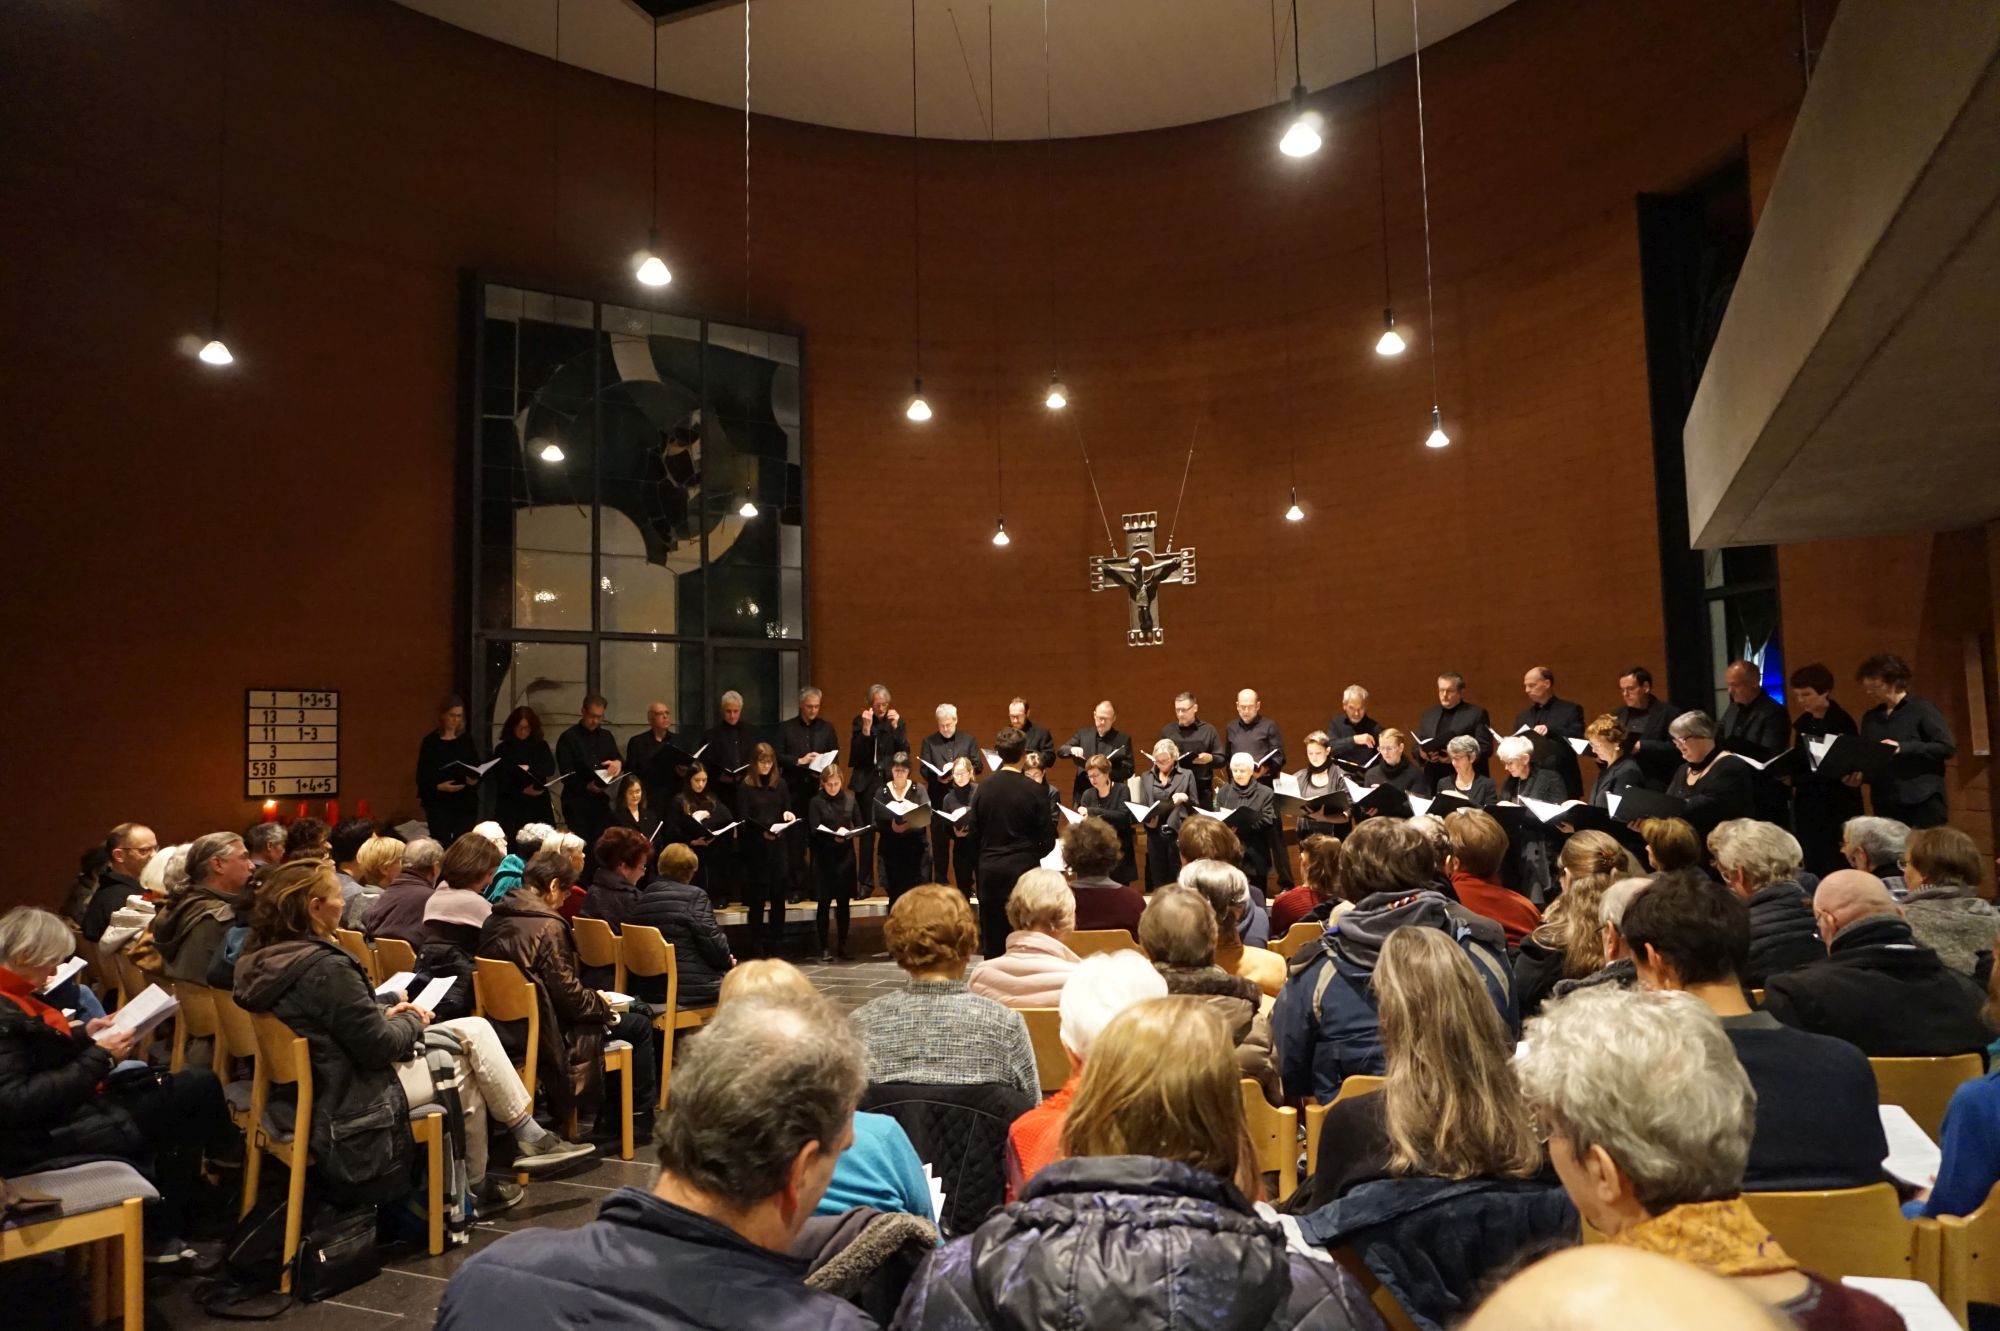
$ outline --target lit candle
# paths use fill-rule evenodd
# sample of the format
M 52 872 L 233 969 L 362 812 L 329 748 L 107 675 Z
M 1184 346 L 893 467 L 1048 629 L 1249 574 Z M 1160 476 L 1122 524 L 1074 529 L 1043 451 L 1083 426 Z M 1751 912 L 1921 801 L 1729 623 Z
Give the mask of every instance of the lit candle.
M 268 799 L 263 802 L 262 809 L 262 821 L 267 823 L 276 821 L 278 817 L 278 802 L 274 799 Z

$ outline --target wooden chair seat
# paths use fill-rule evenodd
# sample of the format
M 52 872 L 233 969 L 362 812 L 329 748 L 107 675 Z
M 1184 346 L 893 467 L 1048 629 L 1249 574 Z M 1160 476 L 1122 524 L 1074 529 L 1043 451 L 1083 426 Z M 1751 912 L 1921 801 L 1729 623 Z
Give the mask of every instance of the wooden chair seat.
M 1885 1182 L 1861 1188 L 1830 1191 L 1744 1193 L 1744 1199 L 1786 1252 L 1806 1269 L 1834 1281 L 1849 1276 L 1880 1277 L 1918 1280 L 1938 1288 L 1939 1233 L 1934 1223 L 1917 1224 L 1903 1217 L 1895 1189 Z
M 414 972 L 418 969 L 415 950 L 409 943 L 401 939 L 386 936 L 377 939 L 372 943 L 379 972 L 375 982 L 379 985 L 393 975 L 404 972 Z
M 1278 1108 L 1270 1106 L 1256 1080 L 1244 1078 L 1240 1083 L 1242 1101 L 1259 1173 L 1276 1173 L 1278 1181 L 1273 1203 L 1280 1203 L 1296 1189 L 1298 1182 L 1298 1113 L 1289 1107 Z
M 0 1229 L 0 1264 L 88 1244 L 93 1326 L 105 1322 L 115 1292 L 125 1331 L 144 1331 L 143 1222 L 145 1204 L 160 1194 L 131 1165 L 115 1161 L 100 1161 L 16 1177 L 10 1181 L 29 1191 L 56 1197 L 62 1202 L 59 1213 Z M 118 1244 L 116 1267 L 111 1264 L 111 1240 Z
M 625 993 L 627 976 L 622 954 L 620 937 L 605 920 L 580 917 L 572 921 L 572 935 L 578 955 L 584 966 L 595 969 L 609 967 L 614 971 L 613 989 Z
M 174 1020 L 169 1071 L 178 1072 L 185 1068 L 187 1049 L 191 1041 L 205 1038 L 211 1041 L 210 1066 L 220 1074 L 224 1058 L 214 991 L 206 986 L 187 981 L 162 981 L 180 1004 Z

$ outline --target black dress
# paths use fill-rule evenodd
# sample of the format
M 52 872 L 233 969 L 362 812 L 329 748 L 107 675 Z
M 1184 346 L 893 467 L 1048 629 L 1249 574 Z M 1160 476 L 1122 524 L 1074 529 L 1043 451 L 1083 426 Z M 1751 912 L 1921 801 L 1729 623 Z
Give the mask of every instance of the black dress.
M 1553 865 L 1555 832 L 1531 816 L 1522 820 L 1519 828 L 1511 830 L 1508 852 L 1503 864 L 1503 884 L 1540 906 L 1545 905 L 1555 894 L 1556 886 Z M 1569 798 L 1561 774 L 1547 769 L 1535 767 L 1524 781 L 1509 777 L 1498 788 L 1498 801 L 1520 803 L 1528 799 L 1559 805 Z
M 893 830 L 896 817 L 887 806 L 893 799 L 928 808 L 930 802 L 923 784 L 912 779 L 902 794 L 897 795 L 888 783 L 878 787 L 873 794 L 873 823 L 876 831 L 885 887 L 892 904 L 903 892 L 926 881 L 929 841 L 927 829 L 915 828 L 902 832 Z
M 1351 821 L 1343 815 L 1332 817 L 1325 816 L 1326 806 L 1322 805 L 1319 814 L 1307 808 L 1299 810 L 1295 817 L 1296 835 L 1301 847 L 1309 836 L 1322 835 L 1343 838 L 1351 829 Z M 1337 794 L 1344 789 L 1342 770 L 1330 759 L 1325 765 L 1315 769 L 1309 762 L 1296 776 L 1300 795 L 1314 797 L 1331 793 Z
M 454 765 L 461 762 L 476 765 L 480 761 L 474 741 L 468 733 L 447 740 L 433 730 L 421 742 L 416 768 L 417 789 L 431 838 L 448 848 L 459 836 L 472 830 L 479 820 L 479 774 Z M 465 788 L 456 792 L 440 791 L 438 785 L 449 782 L 461 782 Z
M 1076 801 L 1076 810 L 1086 816 L 1095 816 L 1107 823 L 1118 834 L 1121 850 L 1120 858 L 1110 875 L 1116 881 L 1129 884 L 1137 880 L 1135 845 L 1135 823 L 1126 805 L 1129 788 L 1123 782 L 1114 782 L 1106 795 L 1100 796 L 1093 785 L 1086 787 Z
M 815 923 L 818 944 L 823 954 L 828 948 L 830 912 L 836 921 L 838 946 L 844 952 L 849 931 L 850 904 L 857 886 L 856 837 L 834 835 L 841 830 L 857 831 L 866 825 L 852 792 L 845 789 L 831 798 L 822 791 L 811 798 L 807 815 L 812 841 L 811 861 L 817 900 Z
M 762 785 L 747 773 L 736 791 L 735 814 L 745 825 L 736 831 L 737 859 L 741 896 L 748 908 L 746 950 L 749 956 L 778 956 L 785 922 L 788 859 L 780 838 L 802 835 L 802 828 L 781 832 L 778 840 L 766 835 L 767 829 L 783 825 L 790 800 L 784 783 L 774 779 L 771 785 Z
M 494 779 L 496 792 L 495 813 L 511 844 L 522 825 L 533 822 L 554 825 L 553 798 L 545 783 L 556 775 L 553 754 L 546 740 L 538 737 L 518 739 L 510 735 L 496 743 L 493 755 L 501 763 L 488 774 Z M 539 788 L 540 794 L 528 793 L 534 788 Z
M 1178 875 L 1180 863 L 1177 841 L 1178 830 L 1194 807 L 1194 779 L 1188 771 L 1177 768 L 1163 781 L 1156 768 L 1150 768 L 1140 776 L 1140 794 L 1137 802 L 1142 806 L 1160 805 L 1142 825 L 1146 834 L 1147 858 L 1145 878 L 1147 891 L 1174 880 Z M 1176 805 L 1171 800 L 1176 793 L 1189 796 L 1188 802 Z
M 1793 829 L 1802 849 L 1805 868 L 1820 876 L 1848 867 L 1840 849 L 1845 821 L 1864 813 L 1864 802 L 1861 790 L 1832 777 L 1823 777 L 1811 771 L 1808 764 L 1793 775 Z M 1824 718 L 1803 712 L 1794 722 L 1795 742 L 1803 745 L 1809 737 L 1841 734 L 1858 735 L 1856 721 L 1836 702 L 1830 701 Z
M 1462 807 L 1491 809 L 1500 797 L 1491 776 L 1476 773 L 1468 790 L 1458 789 L 1456 771 L 1436 784 L 1435 794 L 1439 796 L 1456 795 L 1464 798 L 1464 805 L 1455 799 L 1446 798 L 1446 806 L 1436 810 L 1442 817 Z
M 933 826 L 943 825 L 947 829 L 948 851 L 956 886 L 970 898 L 975 889 L 979 853 L 977 844 L 969 834 L 970 822 L 969 816 L 959 818 L 956 823 L 933 816 Z M 933 806 L 938 810 L 954 813 L 970 807 L 977 783 L 969 780 L 963 787 L 951 782 L 946 785 L 942 798 Z
M 700 865 L 695 880 L 709 895 L 713 908 L 719 910 L 731 900 L 736 878 L 734 867 L 736 832 L 728 832 L 718 841 L 710 835 L 715 828 L 729 824 L 734 817 L 715 797 L 705 791 L 699 794 L 685 789 L 671 803 L 669 828 L 663 833 L 669 841 L 687 845 L 696 855 Z M 696 813 L 707 815 L 697 819 Z

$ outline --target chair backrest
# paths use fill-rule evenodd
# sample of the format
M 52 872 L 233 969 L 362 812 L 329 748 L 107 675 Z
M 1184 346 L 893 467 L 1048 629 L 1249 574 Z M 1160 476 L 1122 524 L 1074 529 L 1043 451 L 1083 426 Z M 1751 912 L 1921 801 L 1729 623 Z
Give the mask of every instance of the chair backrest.
M 1317 921 L 1308 920 L 1293 923 L 1283 936 L 1270 942 L 1269 949 L 1289 960 L 1304 946 L 1321 936 L 1325 931 L 1325 925 Z
M 1036 1061 L 1040 1086 L 1044 1094 L 1059 1090 L 1069 1078 L 1071 1070 L 1068 1054 L 1060 1039 L 1060 1014 L 1057 1008 L 1024 1008 L 1018 1010 L 1026 1023 Z
M 1344 1077 L 1334 1100 L 1334 1104 L 1359 1095 L 1381 1091 L 1387 1079 L 1380 1076 L 1360 1074 L 1355 1074 Z
M 376 958 L 363 934 L 357 930 L 338 928 L 334 931 L 336 942 L 359 962 L 373 983 L 379 983 Z
M 1316 1177 L 1318 1160 L 1320 1152 L 1320 1140 L 1329 1106 L 1310 1101 L 1304 1107 L 1302 1115 L 1306 1145 L 1306 1175 L 1308 1179 Z
M 620 932 L 619 953 L 626 971 L 631 976 L 665 976 L 665 993 L 661 1012 L 671 1014 L 678 1011 L 678 971 L 675 947 L 666 943 L 658 928 L 627 923 Z
M 620 955 L 620 939 L 606 921 L 594 918 L 578 917 L 572 921 L 573 938 L 580 960 L 588 967 L 616 967 Z
M 1768 1226 L 1782 1248 L 1806 1269 L 1835 1281 L 1850 1276 L 1879 1277 L 1926 1280 L 1935 1276 L 1916 1267 L 1916 1227 L 1902 1215 L 1896 1190 L 1885 1182 L 1866 1187 L 1834 1191 L 1744 1193 L 1744 1198 L 1759 1221 Z
M 187 1037 L 214 1039 L 218 1034 L 218 1018 L 214 991 L 207 986 L 188 981 L 170 981 L 167 985 L 178 1001 L 179 1009 L 175 1019 L 185 1024 Z
M 235 1059 L 256 1060 L 259 1055 L 259 1046 L 251 1015 L 238 1005 L 229 991 L 216 989 L 210 991 L 217 1018 L 218 1037 L 228 1058 Z
M 278 1018 L 268 1013 L 251 1013 L 249 1018 L 258 1050 L 258 1073 L 273 1084 L 281 1085 L 310 1080 L 308 1042 Z
M 1957 1056 L 1917 1058 L 1869 1058 L 1876 1079 L 1879 1103 L 1900 1105 L 1934 1140 L 1940 1135 L 1945 1111 L 1954 1092 L 1962 1083 L 1984 1076 L 1984 1059 L 1977 1052 Z
M 535 987 L 512 961 L 478 956 L 474 978 L 475 995 L 481 1014 L 492 1020 L 537 1022 L 539 1014 L 538 996 Z
M 403 972 L 416 972 L 417 966 L 415 949 L 407 942 L 399 938 L 384 936 L 374 940 L 373 945 L 380 972 L 376 978 L 378 983 L 393 975 Z
M 1939 1295 L 1961 1326 L 1967 1325 L 1967 1303 L 2000 1303 L 2000 1183 L 1995 1185 L 1979 1208 L 1966 1217 L 1940 1217 L 1941 1245 Z
M 1101 930 L 1076 930 L 1063 940 L 1079 958 L 1101 953 L 1125 949 L 1140 951 L 1137 941 L 1130 931 L 1121 929 Z
M 1293 1192 L 1298 1184 L 1297 1161 L 1297 1112 L 1289 1107 L 1275 1108 L 1268 1103 L 1256 1080 L 1246 1078 L 1241 1080 L 1241 1096 L 1259 1173 L 1276 1173 L 1278 1180 L 1274 1202 L 1281 1202 Z

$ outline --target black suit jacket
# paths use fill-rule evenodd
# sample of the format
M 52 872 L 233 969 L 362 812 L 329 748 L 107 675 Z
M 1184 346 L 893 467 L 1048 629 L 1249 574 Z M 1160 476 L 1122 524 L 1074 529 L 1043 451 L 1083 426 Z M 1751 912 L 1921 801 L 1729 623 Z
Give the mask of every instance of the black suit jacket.
M 1552 695 L 1547 703 L 1526 708 L 1516 716 L 1514 724 L 1517 731 L 1524 726 L 1529 727 L 1528 737 L 1534 741 L 1536 748 L 1535 763 L 1537 767 L 1554 772 L 1562 779 L 1567 798 L 1582 798 L 1581 772 L 1576 751 L 1566 742 L 1570 738 L 1583 739 L 1585 726 L 1584 714 L 1580 705 Z M 1547 735 L 1533 734 L 1533 728 L 1538 725 L 1547 726 Z
M 1790 719 L 1784 708 L 1767 694 L 1761 693 L 1750 704 L 1740 705 L 1732 701 L 1725 709 L 1717 727 L 1718 746 L 1761 760 L 1767 759 L 1789 747 L 1791 732 Z

